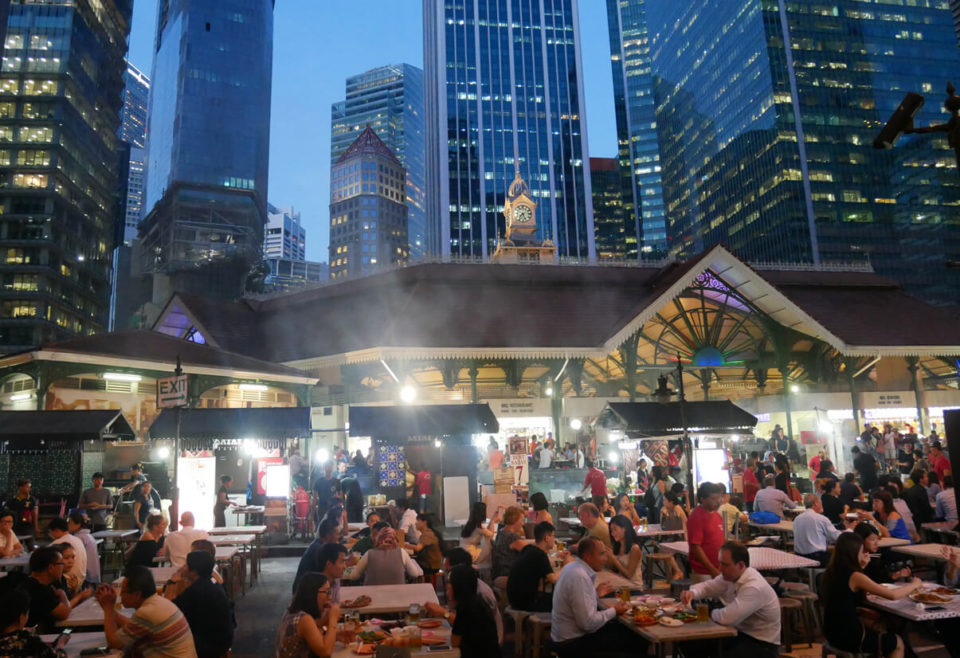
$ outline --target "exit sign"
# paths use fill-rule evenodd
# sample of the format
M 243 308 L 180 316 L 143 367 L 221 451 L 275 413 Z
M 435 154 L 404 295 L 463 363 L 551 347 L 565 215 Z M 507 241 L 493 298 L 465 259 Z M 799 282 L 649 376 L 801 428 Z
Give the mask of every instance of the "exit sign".
M 188 383 L 187 374 L 173 377 L 160 379 L 157 380 L 157 408 L 173 408 L 187 406 L 188 398 Z

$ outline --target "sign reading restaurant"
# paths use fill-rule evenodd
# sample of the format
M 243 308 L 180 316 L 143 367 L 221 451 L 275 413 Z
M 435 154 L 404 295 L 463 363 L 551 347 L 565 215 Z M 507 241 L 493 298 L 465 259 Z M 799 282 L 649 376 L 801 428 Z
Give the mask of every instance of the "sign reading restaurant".
M 157 381 L 157 408 L 173 408 L 187 406 L 188 396 L 188 382 L 187 375 L 181 375 L 172 377 L 159 379 Z

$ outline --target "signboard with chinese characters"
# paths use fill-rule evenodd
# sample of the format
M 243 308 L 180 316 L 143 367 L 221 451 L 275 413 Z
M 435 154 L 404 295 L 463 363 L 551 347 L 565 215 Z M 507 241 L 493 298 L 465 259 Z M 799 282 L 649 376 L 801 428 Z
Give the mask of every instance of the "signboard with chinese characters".
M 528 465 L 528 440 L 524 437 L 514 436 L 509 439 L 509 453 L 510 463 L 514 471 L 514 486 L 520 486 L 525 485 L 529 482 Z
M 187 406 L 188 400 L 188 382 L 187 375 L 182 375 L 166 378 L 157 379 L 157 408 L 174 408 Z

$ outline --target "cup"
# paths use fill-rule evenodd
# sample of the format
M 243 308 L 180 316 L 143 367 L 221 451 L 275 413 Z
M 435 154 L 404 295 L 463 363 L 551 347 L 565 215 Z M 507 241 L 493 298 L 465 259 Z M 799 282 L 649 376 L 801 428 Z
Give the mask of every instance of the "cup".
M 407 633 L 409 642 L 408 646 L 413 649 L 417 649 L 421 648 L 422 641 L 420 628 L 416 626 L 407 627 Z
M 704 623 L 710 621 L 709 608 L 708 604 L 703 603 L 698 604 L 696 609 L 697 617 L 697 622 Z
M 624 586 L 619 589 L 619 598 L 622 602 L 626 603 L 630 603 L 630 598 L 631 592 L 629 587 Z

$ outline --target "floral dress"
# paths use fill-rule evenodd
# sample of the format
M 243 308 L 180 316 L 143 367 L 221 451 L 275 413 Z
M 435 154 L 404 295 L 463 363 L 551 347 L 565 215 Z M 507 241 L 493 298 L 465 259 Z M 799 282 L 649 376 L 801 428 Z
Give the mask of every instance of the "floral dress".
M 276 649 L 275 658 L 308 658 L 312 655 L 306 640 L 298 632 L 298 626 L 301 619 L 306 613 L 302 611 L 293 614 L 288 611 L 282 617 L 276 638 Z
M 0 636 L 0 656 L 12 658 L 66 658 L 66 653 L 61 650 L 55 650 L 40 639 L 37 635 L 26 630 L 19 630 L 12 633 Z

